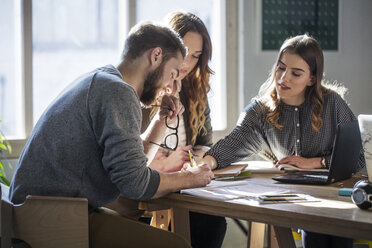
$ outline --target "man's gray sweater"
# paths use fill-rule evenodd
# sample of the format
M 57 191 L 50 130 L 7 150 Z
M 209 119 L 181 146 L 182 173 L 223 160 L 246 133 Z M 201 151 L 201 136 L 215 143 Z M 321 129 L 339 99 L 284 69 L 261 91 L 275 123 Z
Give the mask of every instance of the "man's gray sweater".
M 10 198 L 13 203 L 22 203 L 28 195 L 83 197 L 88 198 L 89 206 L 93 208 L 102 206 L 115 200 L 120 193 L 129 198 L 145 200 L 152 197 L 158 189 L 160 178 L 158 172 L 146 167 L 147 159 L 143 151 L 143 145 L 140 137 L 141 113 L 140 102 L 136 93 L 132 87 L 124 82 L 120 73 L 115 67 L 108 65 L 80 77 L 53 102 L 39 119 L 21 155 L 12 180 L 10 191 Z

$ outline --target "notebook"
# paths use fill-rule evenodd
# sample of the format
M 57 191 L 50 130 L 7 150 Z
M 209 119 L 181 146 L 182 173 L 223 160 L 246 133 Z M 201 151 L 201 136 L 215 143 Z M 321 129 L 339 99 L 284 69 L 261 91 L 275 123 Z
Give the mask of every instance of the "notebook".
M 361 137 L 357 120 L 347 123 L 339 124 L 337 127 L 336 134 L 333 145 L 331 160 L 328 172 L 307 172 L 303 171 L 289 172 L 283 175 L 272 178 L 278 182 L 305 184 L 328 184 L 349 178 L 357 171 L 361 147 Z
M 221 169 L 214 170 L 213 172 L 215 177 L 219 177 L 234 176 L 238 176 L 241 172 L 245 171 L 243 170 L 249 165 L 244 163 L 245 164 L 238 163 L 240 164 L 234 164 Z

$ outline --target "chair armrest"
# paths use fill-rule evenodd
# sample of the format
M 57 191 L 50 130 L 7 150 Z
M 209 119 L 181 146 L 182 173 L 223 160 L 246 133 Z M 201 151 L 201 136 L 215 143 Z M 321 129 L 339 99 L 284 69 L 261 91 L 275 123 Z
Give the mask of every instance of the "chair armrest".
M 145 212 L 144 210 L 139 208 L 139 202 L 140 201 L 136 200 L 129 199 L 121 195 L 115 200 L 115 201 L 106 205 L 105 207 L 115 211 L 121 215 L 134 220 L 138 220 L 144 213 Z
M 28 196 L 23 204 L 13 206 L 13 231 L 14 237 L 24 240 L 33 247 L 50 247 L 52 243 L 52 247 L 89 247 L 88 210 L 88 200 L 84 198 L 58 197 L 43 196 Z

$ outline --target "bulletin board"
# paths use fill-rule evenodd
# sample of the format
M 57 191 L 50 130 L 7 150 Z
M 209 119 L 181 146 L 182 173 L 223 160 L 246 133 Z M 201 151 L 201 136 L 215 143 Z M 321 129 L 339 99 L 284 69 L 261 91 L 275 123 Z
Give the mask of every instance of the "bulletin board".
M 337 51 L 339 46 L 338 41 L 338 36 L 339 4 L 338 0 L 262 0 L 262 50 L 278 50 L 286 38 L 307 33 L 318 40 L 323 50 L 330 50 Z

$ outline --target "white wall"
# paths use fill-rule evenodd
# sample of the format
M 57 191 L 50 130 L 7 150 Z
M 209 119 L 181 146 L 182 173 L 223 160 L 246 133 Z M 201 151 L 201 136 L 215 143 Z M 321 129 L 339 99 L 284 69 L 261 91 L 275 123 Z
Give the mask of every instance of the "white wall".
M 339 50 L 336 52 L 324 52 L 325 62 L 325 71 L 326 79 L 341 82 L 349 89 L 349 94 L 345 97 L 351 108 L 356 115 L 363 113 L 372 114 L 372 0 L 339 0 L 339 14 L 340 18 L 339 27 Z M 260 51 L 259 39 L 260 31 L 260 0 L 241 0 L 244 15 L 242 19 L 240 46 L 243 50 L 239 54 L 243 57 L 239 60 L 244 63 L 240 68 L 240 83 L 244 93 L 244 102 L 241 103 L 240 110 L 250 102 L 251 98 L 257 94 L 260 85 L 265 81 L 272 66 L 276 58 L 277 52 L 264 52 Z

